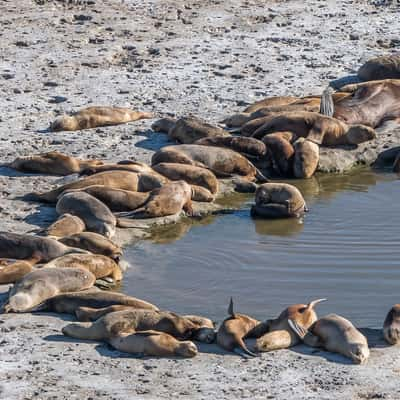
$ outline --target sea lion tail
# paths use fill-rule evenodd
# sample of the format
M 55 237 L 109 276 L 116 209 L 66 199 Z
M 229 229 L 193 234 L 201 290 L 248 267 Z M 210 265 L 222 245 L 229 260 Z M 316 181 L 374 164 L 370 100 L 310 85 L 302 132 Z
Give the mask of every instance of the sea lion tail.
M 237 340 L 239 347 L 235 347 L 233 351 L 238 354 L 242 356 L 243 356 L 243 352 L 247 355 L 251 356 L 252 357 L 258 357 L 257 354 L 254 353 L 249 350 L 243 340 L 244 339 L 238 338 L 237 339 Z
M 317 299 L 313 301 L 310 302 L 307 306 L 307 308 L 311 309 L 315 309 L 314 308 L 318 303 L 328 300 L 325 298 L 321 298 L 323 299 Z
M 334 103 L 332 93 L 333 95 L 334 89 L 330 86 L 328 86 L 323 92 L 321 96 L 320 109 L 319 113 L 323 115 L 330 116 L 331 118 L 334 114 Z

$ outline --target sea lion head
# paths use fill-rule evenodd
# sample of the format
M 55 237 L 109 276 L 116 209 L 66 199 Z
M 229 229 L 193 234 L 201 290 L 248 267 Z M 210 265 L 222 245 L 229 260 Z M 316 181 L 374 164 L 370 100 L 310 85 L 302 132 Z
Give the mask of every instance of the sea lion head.
M 385 340 L 390 344 L 393 345 L 400 343 L 400 305 L 396 303 L 391 309 L 387 315 L 383 327 L 383 332 Z
M 376 133 L 374 129 L 370 127 L 363 125 L 358 124 L 356 125 L 352 125 L 347 132 L 347 138 L 349 143 L 357 145 L 364 142 L 372 140 L 376 138 Z
M 240 127 L 246 123 L 251 119 L 251 113 L 238 113 L 226 118 L 222 121 L 220 121 L 228 127 Z
M 185 342 L 180 342 L 176 350 L 176 354 L 185 357 L 191 358 L 197 355 L 198 351 L 197 347 L 193 342 L 189 341 L 183 341 Z
M 362 343 L 351 343 L 350 346 L 349 353 L 349 357 L 357 364 L 364 364 L 367 360 L 369 358 L 370 352 L 368 346 Z
M 51 122 L 50 129 L 53 131 L 62 131 L 75 130 L 79 129 L 78 123 L 75 117 L 65 115 L 57 118 L 56 119 L 52 124 Z
M 216 332 L 215 330 L 211 328 L 204 327 L 197 330 L 196 330 L 193 336 L 194 339 L 200 342 L 210 344 L 214 342 L 216 338 Z
M 103 223 L 99 228 L 98 233 L 104 236 L 109 239 L 113 237 L 115 235 L 116 231 L 115 227 L 109 224 Z
M 19 312 L 24 311 L 28 309 L 32 306 L 32 301 L 31 297 L 27 293 L 21 292 L 11 296 L 8 302 L 4 307 L 4 312 L 8 313 L 9 312 Z

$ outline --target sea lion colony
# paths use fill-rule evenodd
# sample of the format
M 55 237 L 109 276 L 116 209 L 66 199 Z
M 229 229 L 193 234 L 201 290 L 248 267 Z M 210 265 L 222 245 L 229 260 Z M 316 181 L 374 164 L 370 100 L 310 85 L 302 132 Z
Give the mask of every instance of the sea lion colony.
M 359 77 L 369 82 L 344 86 L 335 92 L 329 87 L 321 96 L 293 97 L 272 97 L 254 103 L 242 112 L 224 119 L 225 129 L 191 117 L 178 119 L 164 118 L 151 125 L 154 131 L 166 133 L 181 144 L 163 147 L 153 155 L 151 166 L 133 161 L 123 160 L 116 164 L 107 164 L 99 160 L 82 160 L 56 152 L 18 158 L 5 166 L 24 172 L 64 175 L 79 173 L 82 178 L 44 193 L 28 193 L 26 200 L 53 203 L 60 218 L 37 235 L 0 233 L 0 283 L 15 283 L 3 308 L 3 312 L 32 312 L 41 310 L 74 314 L 80 322 L 63 327 L 63 334 L 78 338 L 105 341 L 118 350 L 149 355 L 193 357 L 199 352 L 192 340 L 210 343 L 216 341 L 222 348 L 247 356 L 260 352 L 290 347 L 302 342 L 344 355 L 360 365 L 370 357 L 367 340 L 347 319 L 333 314 L 318 319 L 314 307 L 324 299 L 289 306 L 274 320 L 259 321 L 247 315 L 234 312 L 232 299 L 228 309 L 228 315 L 216 332 L 214 322 L 202 316 L 182 316 L 162 310 L 146 301 L 118 293 L 103 291 L 93 285 L 121 281 L 123 272 L 119 264 L 123 250 L 112 241 L 117 226 L 129 226 L 129 219 L 156 218 L 185 212 L 189 216 L 193 216 L 192 201 L 213 201 L 219 192 L 219 178 L 234 177 L 237 191 L 255 192 L 255 203 L 250 211 L 252 216 L 266 218 L 300 217 L 308 210 L 301 193 L 292 185 L 268 181 L 265 176 L 308 178 L 317 170 L 320 146 L 356 146 L 376 137 L 375 128 L 389 119 L 399 119 L 400 71 L 400 57 L 382 57 L 370 61 L 360 68 Z M 70 116 L 62 116 L 50 125 L 52 130 L 78 130 L 129 122 L 144 118 L 152 118 L 151 114 L 127 109 L 106 107 L 89 107 Z M 400 344 L 400 305 L 394 305 L 385 319 L 383 331 L 385 339 L 390 344 Z M 250 350 L 245 342 L 245 338 L 257 338 L 255 348 Z M 397 170 L 400 148 L 391 158 Z

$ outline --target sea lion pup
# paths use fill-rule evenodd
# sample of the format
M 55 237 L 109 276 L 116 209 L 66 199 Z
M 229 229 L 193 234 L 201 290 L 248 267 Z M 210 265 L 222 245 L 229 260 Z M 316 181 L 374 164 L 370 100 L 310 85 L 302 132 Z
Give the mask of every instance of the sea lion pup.
M 214 173 L 207 169 L 193 165 L 184 164 L 176 163 L 166 163 L 162 162 L 153 166 L 153 169 L 170 180 L 175 181 L 179 180 L 183 180 L 192 185 L 201 186 L 209 190 L 212 194 L 216 194 L 219 189 L 219 184 L 217 179 Z
M 360 67 L 357 73 L 360 79 L 364 81 L 368 81 L 390 79 L 400 79 L 400 55 L 387 55 L 385 56 L 380 56 L 373 58 L 369 60 L 364 64 Z
M 122 255 L 122 251 L 121 247 L 116 244 L 109 239 L 99 234 L 92 232 L 81 232 L 83 233 L 76 234 L 59 239 L 59 242 L 71 247 L 83 249 L 88 251 L 94 254 L 100 254 L 109 257 L 118 263 Z
M 330 314 L 317 320 L 311 327 L 307 329 L 303 327 L 294 320 L 289 319 L 289 324 L 302 341 L 306 344 L 313 347 L 321 347 L 328 351 L 338 353 L 351 359 L 355 364 L 362 364 L 366 362 L 370 353 L 367 340 L 363 334 L 355 328 L 353 324 L 348 320 L 336 314 Z
M 179 341 L 169 334 L 160 332 L 153 330 L 134 332 L 133 334 L 123 334 L 110 338 L 107 342 L 114 348 L 122 352 L 145 355 L 149 356 L 168 357 L 178 356 L 187 358 L 191 358 L 197 355 L 198 351 L 196 345 L 190 341 Z
M 135 218 L 153 218 L 174 215 L 184 210 L 188 216 L 193 215 L 192 202 L 191 200 L 192 196 L 192 189 L 190 185 L 184 181 L 182 180 L 168 183 L 160 188 L 152 190 L 150 193 L 149 199 L 143 207 L 131 212 L 117 214 L 122 217 Z
M 192 339 L 201 342 L 210 344 L 214 342 L 216 338 L 215 324 L 210 319 L 203 317 L 195 315 L 183 315 L 182 317 L 187 319 L 194 323 L 197 326 L 193 332 Z
M 395 304 L 390 310 L 385 319 L 383 326 L 383 335 L 386 342 L 392 345 L 400 344 L 400 304 Z
M 76 192 L 72 193 L 63 194 L 57 203 L 56 208 L 57 213 L 61 215 L 67 213 L 77 216 L 83 220 L 88 231 L 90 231 L 101 234 L 108 238 L 114 236 L 116 228 L 116 219 L 108 207 L 99 200 L 85 192 Z
M 70 254 L 55 259 L 44 265 L 43 268 L 83 268 L 89 270 L 97 279 L 107 277 L 109 277 L 118 282 L 122 280 L 122 272 L 118 264 L 110 258 L 103 255 L 85 254 Z
M 248 180 L 252 181 L 256 179 L 261 182 L 265 182 L 269 180 L 246 158 L 240 154 L 230 149 L 192 144 L 183 144 L 185 145 L 166 146 L 155 153 L 152 158 L 152 165 L 163 163 L 176 163 L 193 165 L 211 170 L 217 177 L 228 177 L 238 175 Z
M 8 284 L 17 282 L 34 269 L 32 266 L 37 262 L 35 258 L 30 260 L 20 260 L 12 262 L 11 261 L 1 265 L 0 270 L 0 284 Z
M 189 320 L 167 311 L 158 311 L 138 309 L 134 310 L 129 310 L 112 312 L 105 315 L 94 322 L 73 323 L 66 326 L 62 329 L 63 334 L 69 336 L 82 339 L 101 340 L 107 340 L 122 333 L 131 333 L 136 331 L 151 330 L 155 330 L 170 334 L 176 338 L 185 340 L 191 337 L 196 326 Z
M 4 165 L 22 172 L 43 173 L 55 175 L 67 175 L 75 173 L 79 173 L 84 169 L 93 167 L 104 164 L 102 161 L 94 160 L 83 160 L 54 151 L 43 153 L 36 155 L 24 157 L 19 157 L 9 164 Z
M 254 328 L 250 335 L 258 338 L 255 347 L 257 351 L 265 352 L 292 347 L 300 343 L 300 340 L 295 332 L 291 328 L 288 322 L 289 319 L 296 321 L 299 324 L 307 329 L 317 320 L 317 315 L 314 309 L 317 304 L 327 299 L 318 299 L 306 304 L 296 304 L 288 307 L 275 319 L 266 321 Z
M 236 136 L 215 136 L 201 139 L 196 141 L 195 144 L 209 146 L 224 147 L 229 148 L 246 156 L 247 157 L 253 157 L 257 158 L 261 157 L 265 155 L 266 151 L 265 145 L 259 140 L 252 138 Z
M 319 158 L 319 147 L 317 144 L 303 138 L 299 138 L 294 144 L 294 152 L 293 169 L 293 173 L 295 177 L 300 179 L 309 178 L 313 176 L 318 166 Z
M 4 308 L 4 312 L 25 312 L 30 310 L 37 306 L 46 300 L 60 293 L 78 291 L 90 288 L 94 283 L 96 279 L 94 275 L 89 271 L 81 268 L 44 268 L 33 271 L 26 275 L 10 289 L 9 298 Z
M 151 129 L 155 132 L 159 132 L 168 134 L 168 133 L 175 125 L 177 120 L 169 117 L 165 117 L 156 121 L 151 125 Z
M 58 117 L 50 126 L 51 131 L 71 131 L 94 128 L 104 126 L 116 125 L 138 120 L 143 119 L 153 118 L 153 113 L 135 111 L 127 108 L 109 107 L 88 107 L 70 115 L 65 115 Z
M 219 136 L 227 136 L 230 134 L 223 129 L 205 122 L 198 118 L 190 117 L 180 118 L 168 132 L 168 136 L 172 139 L 185 144 L 190 144 L 201 138 Z
M 61 237 L 82 233 L 86 228 L 85 223 L 78 217 L 67 213 L 64 214 L 52 224 L 41 232 L 44 236 L 50 236 L 56 238 L 63 238 Z
M 286 176 L 291 175 L 294 155 L 295 151 L 291 143 L 280 134 L 269 134 L 264 137 L 263 141 L 265 144 L 267 152 L 267 158 L 272 162 L 272 166 L 274 170 L 278 175 L 282 176 Z
M 87 254 L 87 251 L 77 248 L 68 247 L 54 239 L 44 237 L 25 234 L 20 234 L 5 232 L 0 232 L 0 257 L 3 258 L 33 261 L 36 263 L 45 263 L 50 261 L 55 258 L 68 254 L 75 253 L 82 253 Z
M 60 194 L 67 190 L 76 189 L 80 189 L 95 185 L 101 185 L 117 189 L 121 189 L 130 191 L 147 192 L 155 188 L 162 186 L 163 180 L 153 175 L 141 173 L 137 173 L 128 171 L 107 171 L 92 175 L 76 181 L 61 186 L 45 193 L 30 193 L 25 196 L 27 200 L 37 201 L 51 203 L 56 203 Z
M 120 189 L 110 188 L 103 185 L 94 185 L 81 189 L 73 189 L 65 191 L 64 194 L 69 193 L 84 192 L 94 197 L 106 205 L 112 212 L 127 211 L 132 211 L 144 205 L 149 197 L 149 192 L 137 192 Z
M 191 198 L 193 201 L 202 202 L 212 202 L 215 200 L 215 196 L 207 189 L 205 187 L 194 185 L 190 185 L 192 190 Z
M 374 139 L 376 135 L 375 131 L 370 127 L 362 125 L 349 125 L 337 119 L 322 115 L 318 113 L 304 112 L 293 112 L 272 117 L 263 125 L 254 132 L 253 137 L 260 138 L 270 133 L 285 131 L 290 131 L 300 137 L 304 137 L 320 145 L 328 146 L 347 145 L 351 144 L 356 145 Z
M 298 218 L 308 211 L 305 201 L 301 193 L 295 186 L 284 183 L 267 183 L 259 186 L 256 191 L 255 196 L 255 205 L 252 206 L 251 210 L 251 214 L 253 217 L 274 218 L 289 218 L 293 217 Z
M 260 322 L 246 315 L 234 313 L 233 308 L 233 302 L 231 298 L 228 310 L 229 317 L 223 321 L 217 332 L 217 344 L 226 350 L 236 352 L 241 355 L 244 353 L 251 356 L 256 357 L 256 355 L 249 350 L 243 340 L 246 335 L 257 326 Z

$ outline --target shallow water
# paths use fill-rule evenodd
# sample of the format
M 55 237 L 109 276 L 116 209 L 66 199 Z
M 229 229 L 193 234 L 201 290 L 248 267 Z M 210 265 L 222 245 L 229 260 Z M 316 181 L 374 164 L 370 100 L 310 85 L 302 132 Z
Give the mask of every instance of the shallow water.
M 301 220 L 255 220 L 250 218 L 249 211 L 253 196 L 235 195 L 225 201 L 242 204 L 241 210 L 231 214 L 212 217 L 193 223 L 188 221 L 162 230 L 152 241 L 144 241 L 126 249 L 126 256 L 132 264 L 125 277 L 122 289 L 125 293 L 153 302 L 163 308 L 186 314 L 202 314 L 219 321 L 225 317 L 229 298 L 233 296 L 236 310 L 263 319 L 274 317 L 289 304 L 304 303 L 317 298 L 328 298 L 317 307 L 320 315 L 335 312 L 350 319 L 360 327 L 379 327 L 392 304 L 400 301 L 400 247 L 398 243 L 400 204 L 400 185 L 397 176 L 391 173 L 377 173 L 367 170 L 360 170 L 347 175 L 320 175 L 308 181 L 292 181 L 302 192 L 311 211 Z

